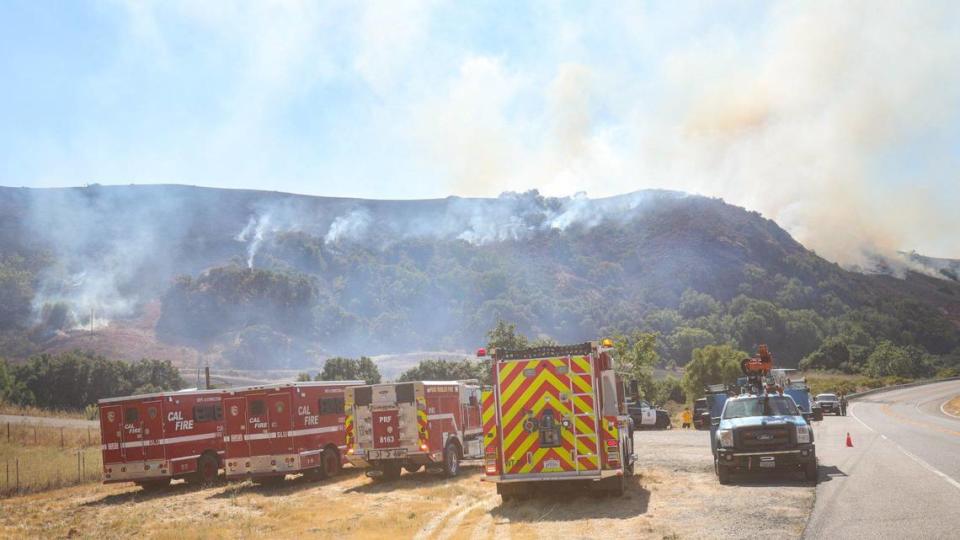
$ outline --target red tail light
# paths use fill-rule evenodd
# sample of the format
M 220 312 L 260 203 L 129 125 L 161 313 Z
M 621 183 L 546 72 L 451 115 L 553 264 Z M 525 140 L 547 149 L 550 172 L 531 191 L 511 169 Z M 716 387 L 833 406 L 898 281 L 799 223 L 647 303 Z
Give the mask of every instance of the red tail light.
M 606 445 L 609 447 L 614 447 L 618 446 L 618 442 L 619 441 L 610 439 L 606 441 Z

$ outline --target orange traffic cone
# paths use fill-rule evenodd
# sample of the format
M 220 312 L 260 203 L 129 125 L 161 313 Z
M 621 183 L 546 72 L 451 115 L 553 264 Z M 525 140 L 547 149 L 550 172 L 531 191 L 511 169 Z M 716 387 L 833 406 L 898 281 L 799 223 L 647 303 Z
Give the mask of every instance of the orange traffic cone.
M 853 447 L 853 444 L 852 439 L 849 433 L 850 432 L 847 432 L 846 439 L 846 446 L 849 447 Z

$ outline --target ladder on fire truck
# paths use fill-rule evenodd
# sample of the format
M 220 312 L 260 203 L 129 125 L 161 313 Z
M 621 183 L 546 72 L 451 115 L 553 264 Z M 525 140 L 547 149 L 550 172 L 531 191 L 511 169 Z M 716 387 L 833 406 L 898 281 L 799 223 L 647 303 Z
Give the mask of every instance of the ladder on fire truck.
M 568 380 L 570 387 L 570 407 L 573 414 L 573 419 L 571 429 L 574 438 L 573 457 L 578 474 L 598 470 L 600 466 L 599 455 L 600 450 L 598 432 L 599 426 L 596 419 L 596 409 L 599 405 L 596 401 L 595 393 L 581 393 L 573 380 L 580 374 L 580 368 L 575 359 L 575 355 L 568 355 Z M 593 355 L 584 355 L 588 362 L 587 373 L 581 373 L 594 379 Z M 594 447 L 594 454 L 580 454 L 581 442 L 590 442 L 592 438 L 592 444 L 581 445 L 587 448 Z M 582 404 L 592 404 L 588 413 L 580 409 L 577 403 L 578 398 Z M 584 468 L 584 461 L 580 458 L 585 458 L 587 464 L 591 462 L 590 458 L 595 458 L 597 466 Z M 577 424 L 581 422 L 588 428 L 592 429 L 592 433 L 581 432 Z M 596 388 L 598 381 L 594 380 L 590 386 L 592 390 Z

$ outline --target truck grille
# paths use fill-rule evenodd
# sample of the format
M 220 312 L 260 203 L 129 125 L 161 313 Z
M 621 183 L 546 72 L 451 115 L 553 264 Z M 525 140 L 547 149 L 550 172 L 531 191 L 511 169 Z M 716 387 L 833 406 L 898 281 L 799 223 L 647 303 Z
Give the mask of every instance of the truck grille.
M 781 426 L 747 427 L 735 430 L 735 446 L 740 449 L 760 449 L 782 447 L 792 445 L 791 425 L 783 425 Z

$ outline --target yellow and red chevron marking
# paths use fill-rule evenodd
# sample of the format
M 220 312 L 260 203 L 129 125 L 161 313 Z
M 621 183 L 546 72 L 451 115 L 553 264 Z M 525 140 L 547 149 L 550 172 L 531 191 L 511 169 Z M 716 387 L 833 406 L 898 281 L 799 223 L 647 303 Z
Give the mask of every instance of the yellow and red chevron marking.
M 499 373 L 502 431 L 506 473 L 512 473 L 576 471 L 580 460 L 580 469 L 596 469 L 599 465 L 597 457 L 597 444 L 592 419 L 588 416 L 593 414 L 592 386 L 588 375 L 572 372 L 568 358 L 556 358 L 525 361 L 508 361 L 499 364 Z M 547 407 L 552 409 L 558 421 L 565 417 L 575 422 L 577 432 L 587 436 L 576 437 L 567 429 L 561 430 L 562 446 L 555 448 L 539 448 L 539 433 L 525 431 L 523 425 L 528 415 L 538 418 Z M 544 467 L 547 461 L 556 461 L 560 467 L 549 471 Z M 575 396 L 571 394 L 571 382 L 576 393 L 591 394 L 588 396 Z M 583 454 L 583 458 L 575 458 L 574 447 L 577 454 Z M 589 360 L 586 366 L 580 370 L 589 371 Z M 572 408 L 580 413 L 580 417 L 575 416 Z
M 489 447 L 495 444 L 497 432 L 496 417 L 496 402 L 493 390 L 481 390 L 481 414 L 482 428 L 484 435 L 485 447 Z
M 428 415 L 427 415 L 425 398 L 421 397 L 417 397 L 417 404 L 418 430 L 418 440 L 421 447 L 428 444 L 429 438 L 428 428 L 429 426 Z
M 586 374 L 592 374 L 591 363 L 589 357 L 585 356 L 581 356 L 577 357 L 570 357 L 570 363 L 571 371 L 575 373 Z
M 619 441 L 619 433 L 618 420 L 616 416 L 603 416 L 602 423 L 604 434 L 605 434 L 604 439 L 611 439 Z
M 618 420 L 616 416 L 605 416 L 601 419 L 603 439 L 603 445 L 606 449 L 606 440 L 615 440 L 619 445 L 619 431 Z M 607 456 L 605 451 L 603 457 L 605 464 L 607 461 Z
M 348 448 L 352 446 L 353 442 L 353 414 L 347 414 L 345 418 L 345 443 Z
M 344 426 L 345 436 L 345 444 L 349 449 L 353 443 L 354 418 L 353 415 L 353 406 L 354 404 L 352 391 L 346 391 L 344 394 L 344 402 L 345 422 Z

